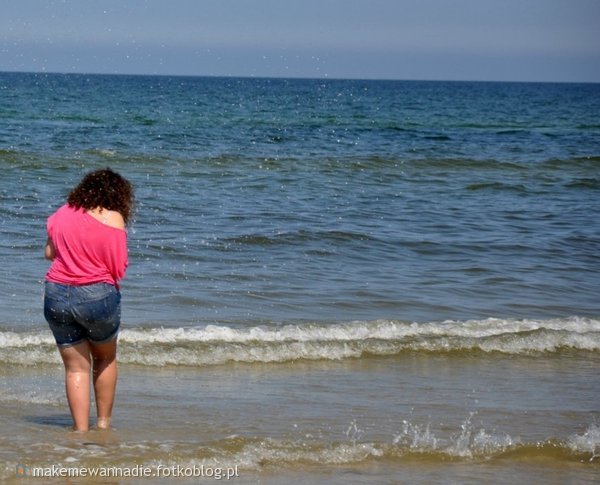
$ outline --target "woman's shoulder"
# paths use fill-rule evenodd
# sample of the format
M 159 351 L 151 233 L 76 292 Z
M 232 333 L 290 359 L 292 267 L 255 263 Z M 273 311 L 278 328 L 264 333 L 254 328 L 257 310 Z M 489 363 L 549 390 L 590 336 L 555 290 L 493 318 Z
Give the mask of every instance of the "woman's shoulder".
M 124 230 L 126 227 L 123 216 L 117 211 L 107 211 L 108 213 L 105 218 L 106 222 L 105 223 L 109 226 Z
M 86 211 L 88 215 L 107 226 L 119 229 L 125 230 L 126 227 L 123 216 L 117 211 L 104 209 L 102 208 L 95 209 Z

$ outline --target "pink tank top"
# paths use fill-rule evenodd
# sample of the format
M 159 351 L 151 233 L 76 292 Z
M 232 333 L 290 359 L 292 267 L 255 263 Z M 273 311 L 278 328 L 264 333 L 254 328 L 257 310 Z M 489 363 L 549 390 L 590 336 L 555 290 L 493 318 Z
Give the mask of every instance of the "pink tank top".
M 54 245 L 55 251 L 55 257 L 45 278 L 52 282 L 77 286 L 102 282 L 112 284 L 118 288 L 118 283 L 124 276 L 128 264 L 127 241 L 127 232 L 122 229 L 106 225 L 94 218 L 83 209 L 75 209 L 66 204 L 49 217 L 47 223 L 47 232 Z

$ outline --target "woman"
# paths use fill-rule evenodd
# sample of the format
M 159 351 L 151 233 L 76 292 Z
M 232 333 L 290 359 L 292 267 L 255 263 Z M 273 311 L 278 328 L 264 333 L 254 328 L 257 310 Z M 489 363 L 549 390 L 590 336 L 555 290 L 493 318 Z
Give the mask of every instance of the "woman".
M 88 173 L 68 195 L 67 202 L 47 219 L 48 238 L 45 248 L 45 255 L 52 263 L 46 275 L 44 306 L 44 315 L 52 331 L 65 367 L 66 394 L 76 431 L 87 431 L 89 426 L 90 402 L 90 371 L 92 371 L 97 413 L 97 428 L 109 429 L 117 381 L 116 340 L 120 324 L 120 301 L 119 282 L 124 276 L 128 262 L 126 225 L 130 220 L 134 198 L 132 185 L 122 176 L 107 168 Z

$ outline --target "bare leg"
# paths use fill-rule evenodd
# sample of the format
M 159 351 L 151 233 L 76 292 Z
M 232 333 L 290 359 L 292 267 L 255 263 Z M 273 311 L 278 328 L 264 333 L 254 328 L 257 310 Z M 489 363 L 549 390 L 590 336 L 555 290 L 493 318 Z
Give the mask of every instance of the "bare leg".
M 99 345 L 90 344 L 93 361 L 93 379 L 96 402 L 97 414 L 97 427 L 101 429 L 106 429 L 110 427 L 111 418 L 116 388 L 117 376 L 117 363 L 116 358 L 117 340 L 115 339 L 110 342 Z
M 65 380 L 66 394 L 74 424 L 74 428 L 79 431 L 87 431 L 89 426 L 90 398 L 90 344 L 86 341 L 69 347 L 59 347 L 59 351 L 65 367 Z

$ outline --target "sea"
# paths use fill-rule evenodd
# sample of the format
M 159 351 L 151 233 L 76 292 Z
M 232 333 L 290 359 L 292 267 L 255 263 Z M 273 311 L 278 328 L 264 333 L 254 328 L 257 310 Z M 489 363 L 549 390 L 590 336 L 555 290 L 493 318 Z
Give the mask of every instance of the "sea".
M 29 483 L 44 472 L 44 483 L 95 483 L 101 475 L 107 483 L 209 483 L 217 480 L 244 483 L 598 483 L 600 479 L 600 84 L 390 81 L 0 73 L 0 482 Z M 119 380 L 111 431 L 72 432 L 61 361 L 42 313 L 46 220 L 86 172 L 110 166 L 135 184 L 136 208 L 128 233 L 129 265 L 122 287 L 123 320 L 119 340 Z

